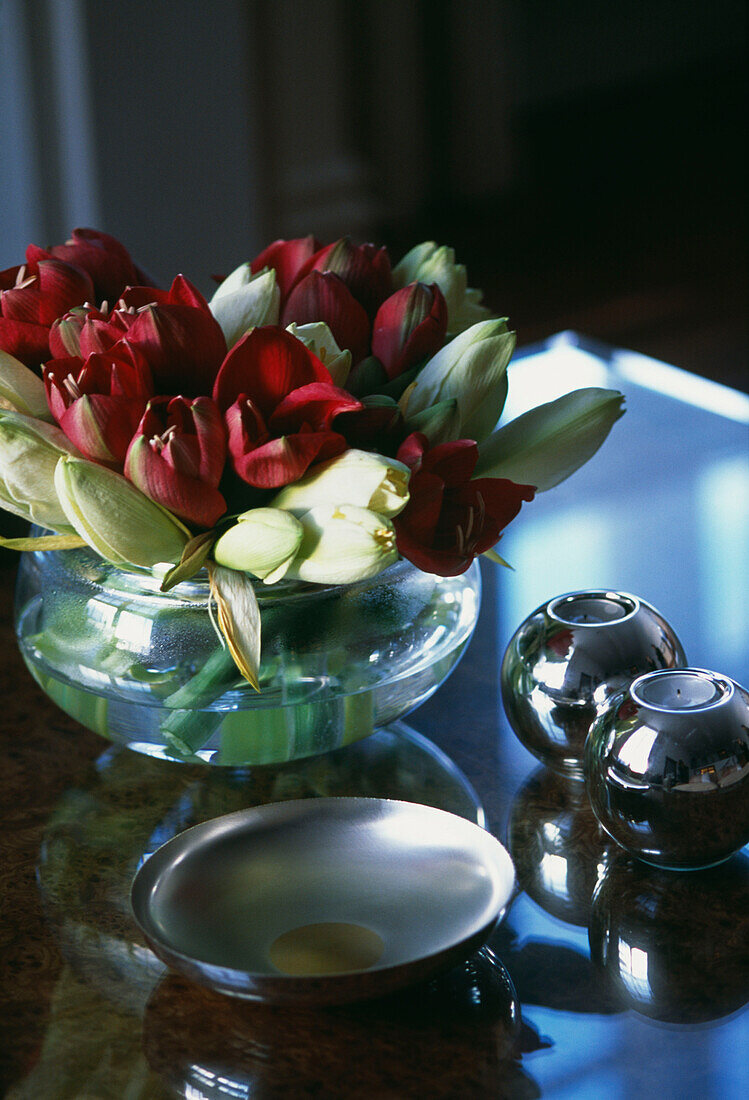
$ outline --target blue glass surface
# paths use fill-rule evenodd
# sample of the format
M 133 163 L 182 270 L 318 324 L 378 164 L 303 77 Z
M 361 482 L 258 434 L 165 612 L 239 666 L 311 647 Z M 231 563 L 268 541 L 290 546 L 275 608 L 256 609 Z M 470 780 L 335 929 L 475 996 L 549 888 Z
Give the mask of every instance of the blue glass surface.
M 537 606 L 555 594 L 578 589 L 604 587 L 633 592 L 655 605 L 674 627 L 693 666 L 716 670 L 746 684 L 749 672 L 749 396 L 628 351 L 595 351 L 572 334 L 563 334 L 539 349 L 522 355 L 511 370 L 507 418 L 570 389 L 592 385 L 616 388 L 625 394 L 627 411 L 598 453 L 582 469 L 553 490 L 538 495 L 500 541 L 503 555 L 517 572 L 497 579 L 498 642 L 505 645 L 520 622 Z
M 484 568 L 484 608 L 471 649 L 447 685 L 413 717 L 418 729 L 439 743 L 465 770 L 485 801 L 490 828 L 510 845 L 511 822 L 531 803 L 521 801 L 537 776 L 549 776 L 519 742 L 507 723 L 500 698 L 499 665 L 512 633 L 532 610 L 557 594 L 586 588 L 627 590 L 654 604 L 674 627 L 692 665 L 721 672 L 747 685 L 749 672 L 749 396 L 633 353 L 598 347 L 565 332 L 539 347 L 520 352 L 512 367 L 506 419 L 579 386 L 609 386 L 625 393 L 627 411 L 597 455 L 570 479 L 526 505 L 498 547 L 515 569 Z M 525 1022 L 540 1041 L 521 1061 L 542 1096 L 570 1100 L 656 1096 L 661 1100 L 728 1100 L 749 1095 L 749 1021 L 744 1004 L 749 993 L 748 914 L 731 910 L 733 897 L 746 897 L 747 855 L 738 856 L 711 880 L 691 880 L 698 901 L 694 915 L 662 914 L 679 879 L 653 879 L 652 897 L 644 886 L 636 915 L 623 894 L 618 939 L 612 940 L 617 989 L 591 952 L 592 896 L 574 897 L 579 916 L 561 917 L 587 863 L 592 888 L 624 855 L 614 845 L 566 847 L 559 827 L 578 819 L 592 838 L 588 812 L 573 789 L 571 812 L 563 819 L 553 804 L 527 827 L 560 843 L 538 863 L 535 889 L 519 875 L 521 891 L 491 943 L 515 982 Z

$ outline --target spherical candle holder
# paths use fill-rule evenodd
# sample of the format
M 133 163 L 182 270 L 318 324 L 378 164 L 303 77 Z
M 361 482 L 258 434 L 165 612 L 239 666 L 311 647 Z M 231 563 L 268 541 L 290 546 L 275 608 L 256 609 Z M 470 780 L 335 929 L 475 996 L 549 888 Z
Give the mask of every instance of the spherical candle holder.
M 749 692 L 727 677 L 703 670 L 689 668 L 654 672 L 637 678 L 629 687 L 611 697 L 592 726 L 585 753 L 586 784 L 593 811 L 610 836 L 635 857 L 657 866 L 673 869 L 701 869 L 723 861 L 749 841 Z
M 584 743 L 594 718 L 609 696 L 645 672 L 687 664 L 683 649 L 672 628 L 656 609 L 634 595 L 604 589 L 560 595 L 537 608 L 518 628 L 505 652 L 501 673 L 502 696 L 509 723 L 525 747 L 550 767 L 582 780 Z

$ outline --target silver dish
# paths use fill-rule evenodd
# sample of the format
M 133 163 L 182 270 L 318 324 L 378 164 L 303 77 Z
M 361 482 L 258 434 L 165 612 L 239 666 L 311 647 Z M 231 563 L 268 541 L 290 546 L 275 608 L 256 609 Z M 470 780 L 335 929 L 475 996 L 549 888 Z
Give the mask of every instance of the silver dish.
M 166 843 L 139 868 L 130 894 L 134 916 L 155 953 L 170 967 L 215 990 L 250 999 L 284 1002 L 339 1003 L 377 996 L 426 977 L 467 956 L 487 939 L 511 898 L 515 880 L 511 858 L 495 837 L 475 824 L 441 810 L 414 803 L 368 798 L 316 798 L 276 803 L 230 814 L 195 826 Z

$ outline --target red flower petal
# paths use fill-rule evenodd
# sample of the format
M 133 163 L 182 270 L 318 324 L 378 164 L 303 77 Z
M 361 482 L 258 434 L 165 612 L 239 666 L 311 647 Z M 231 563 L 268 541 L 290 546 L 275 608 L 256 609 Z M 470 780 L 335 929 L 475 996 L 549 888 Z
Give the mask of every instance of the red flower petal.
M 140 273 L 124 246 L 114 237 L 93 229 L 79 228 L 73 231 L 71 239 L 64 244 L 45 250 L 33 245 L 28 246 L 26 253 L 27 261 L 32 262 L 50 258 L 58 259 L 75 266 L 88 274 L 93 284 L 93 289 L 90 298 L 98 303 L 106 299 L 111 303 L 115 301 L 127 285 L 140 282 Z
M 498 535 L 519 513 L 522 503 L 532 501 L 535 496 L 535 487 L 528 485 L 515 483 L 507 479 L 495 478 L 479 478 L 470 483 L 475 494 L 480 497 L 488 515 L 498 527 L 497 536 L 480 538 L 477 543 L 477 553 L 482 553 L 497 542 Z
M 353 296 L 343 281 L 335 274 L 312 271 L 294 287 L 283 309 L 282 323 L 285 327 L 292 322 L 303 324 L 323 321 L 327 323 L 339 347 L 350 349 L 355 363 L 367 354 L 369 349 L 370 323 L 365 309 Z
M 276 280 L 281 293 L 282 299 L 286 298 L 299 276 L 300 272 L 320 247 L 319 243 L 312 235 L 308 237 L 290 240 L 276 240 L 256 257 L 251 263 L 250 267 L 253 274 L 268 266 L 276 271 Z
M 316 382 L 298 388 L 289 393 L 274 410 L 269 422 L 271 432 L 282 434 L 297 430 L 304 424 L 315 430 L 328 429 L 333 418 L 340 413 L 357 411 L 363 408 L 361 402 L 346 391 L 330 383 Z
M 186 448 L 184 439 L 172 439 L 162 448 L 156 446 L 144 435 L 137 435 L 132 442 L 125 461 L 125 474 L 147 496 L 187 522 L 205 527 L 211 527 L 226 511 L 226 501 L 218 489 L 196 476 L 191 476 L 190 463 L 185 461 Z
M 0 349 L 5 350 L 29 367 L 39 367 L 49 356 L 49 332 L 47 326 L 4 318 L 0 316 Z
M 339 276 L 351 292 L 355 299 L 363 305 L 369 316 L 373 316 L 380 305 L 393 290 L 391 265 L 387 249 L 372 244 L 354 245 L 349 237 L 344 237 L 318 251 L 304 267 L 299 276 L 300 282 L 311 271 L 330 272 Z
M 447 306 L 444 298 L 436 283 L 429 287 L 420 283 L 415 283 L 398 291 L 383 302 L 376 315 L 373 326 L 372 352 L 382 363 L 391 380 L 443 347 L 447 329 Z
M 469 480 L 478 460 L 478 446 L 473 440 L 457 440 L 438 445 L 430 449 L 423 457 L 421 470 L 433 473 L 442 478 L 447 487 L 453 487 L 458 486 Z
M 239 457 L 232 455 L 234 469 L 242 480 L 258 488 L 279 488 L 300 478 L 314 461 L 332 457 L 346 449 L 346 443 L 342 436 L 331 431 L 297 433 L 269 441 Z
M 146 399 L 114 397 L 100 394 L 83 395 L 72 403 L 59 420 L 60 427 L 85 457 L 109 466 L 120 467 L 125 459 L 129 445 L 144 411 Z
M 164 393 L 179 392 L 189 396 L 207 393 L 213 385 L 219 367 L 226 354 L 226 342 L 221 329 L 209 310 L 186 305 L 171 304 L 147 307 L 130 321 L 127 314 L 124 319 L 127 324 L 127 340 L 142 350 L 150 365 L 156 389 Z
M 331 376 L 321 362 L 296 338 L 277 326 L 257 327 L 240 339 L 225 358 L 218 372 L 213 389 L 213 399 L 221 410 L 226 410 L 235 400 L 240 393 L 249 394 L 264 416 L 269 417 L 281 401 L 293 390 L 314 382 L 331 383 Z

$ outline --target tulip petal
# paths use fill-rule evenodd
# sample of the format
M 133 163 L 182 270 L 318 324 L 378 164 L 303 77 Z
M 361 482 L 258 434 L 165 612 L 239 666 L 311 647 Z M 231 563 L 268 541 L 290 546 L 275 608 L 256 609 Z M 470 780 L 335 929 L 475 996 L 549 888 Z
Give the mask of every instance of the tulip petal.
M 276 325 L 279 319 L 281 298 L 274 271 L 269 269 L 253 277 L 249 273 L 249 265 L 243 265 L 246 269 L 249 277 L 246 282 L 232 292 L 224 291 L 224 283 L 218 288 L 210 302 L 211 311 L 221 327 L 228 347 L 233 347 L 239 339 L 253 327 L 267 325 Z
M 330 272 L 340 277 L 357 301 L 361 303 L 369 316 L 373 316 L 382 302 L 393 291 L 393 285 L 390 259 L 386 248 L 371 244 L 355 245 L 349 237 L 344 237 L 318 251 L 300 272 L 299 282 L 311 271 Z
M 236 455 L 232 450 L 232 464 L 239 477 L 250 485 L 263 489 L 278 488 L 298 480 L 316 459 L 325 459 L 346 449 L 346 442 L 342 435 L 330 431 L 302 432 L 270 440 L 244 454 Z
M 93 283 L 93 291 L 90 297 L 98 302 L 104 300 L 115 301 L 125 287 L 141 281 L 138 270 L 124 246 L 111 235 L 90 228 L 76 228 L 73 232 L 70 240 L 47 251 L 31 244 L 25 253 L 28 262 L 51 257 L 73 265 L 88 273 Z
M 298 554 L 286 576 L 318 583 L 347 584 L 376 575 L 397 559 L 394 530 L 391 521 L 375 512 L 353 505 L 320 505 L 299 517 L 305 531 Z
M 284 575 L 298 551 L 303 535 L 303 528 L 299 520 L 288 511 L 272 506 L 252 509 L 237 517 L 237 523 L 223 534 L 215 544 L 214 557 L 218 564 L 250 573 L 262 579 L 273 578 L 273 584 Z
M 228 569 L 221 566 L 209 564 L 210 591 L 217 604 L 219 625 L 228 645 L 231 654 L 240 672 L 256 691 L 260 692 L 259 677 L 261 642 L 261 617 L 253 583 L 248 576 L 234 569 Z
M 447 306 L 443 296 L 436 284 L 428 287 L 420 283 L 414 283 L 388 297 L 380 307 L 374 320 L 372 340 L 372 352 L 382 363 L 390 380 L 396 377 L 404 371 L 437 352 L 443 345 L 447 329 Z
M 247 394 L 266 419 L 290 391 L 313 382 L 331 382 L 330 374 L 319 360 L 297 339 L 283 329 L 273 326 L 253 329 L 232 348 L 221 365 L 213 387 L 213 399 L 221 410 L 225 411 L 240 394 Z
M 347 349 L 341 350 L 338 346 L 328 326 L 323 321 L 299 326 L 293 322 L 287 326 L 287 330 L 304 344 L 323 364 L 329 372 L 335 385 L 343 387 L 346 383 L 350 372 L 352 360 L 351 352 Z
M 4 508 L 30 521 L 66 534 L 72 530 L 57 495 L 54 478 L 57 463 L 62 454 L 77 453 L 59 427 L 22 414 L 0 410 L 0 499 Z
M 276 271 L 277 281 L 283 298 L 285 299 L 296 282 L 300 272 L 305 265 L 319 249 L 319 243 L 313 236 L 290 240 L 277 240 L 260 253 L 250 264 L 253 273 L 259 272 L 265 267 L 269 267 Z
M 450 488 L 457 487 L 471 478 L 478 459 L 478 448 L 475 442 L 471 440 L 462 439 L 438 445 L 427 451 L 421 466 L 422 471 L 434 474 L 441 478 L 446 487 Z
M 350 349 L 355 364 L 366 355 L 369 347 L 370 323 L 366 310 L 354 297 L 342 279 L 330 272 L 311 271 L 293 289 L 282 311 L 282 324 L 287 325 L 293 322 L 301 324 L 323 321 L 328 325 L 339 347 Z
M 329 427 L 333 418 L 340 413 L 357 411 L 363 408 L 362 404 L 348 392 L 329 383 L 317 382 L 300 387 L 287 394 L 274 411 L 269 422 L 269 428 L 273 431 L 282 433 L 297 430 L 304 424 L 315 430 L 321 430 Z
M 350 449 L 338 456 L 316 465 L 303 477 L 283 489 L 271 502 L 272 507 L 292 510 L 296 513 L 304 513 L 321 504 L 335 504 L 348 503 L 364 507 L 388 517 L 398 514 L 409 503 L 408 484 L 410 472 L 406 466 L 396 460 L 372 452 Z
M 57 463 L 54 480 L 60 503 L 72 527 L 100 556 L 115 564 L 148 567 L 161 563 L 173 563 L 179 561 L 190 536 L 188 529 L 166 510 L 150 500 L 121 475 L 100 465 L 81 458 L 62 456 Z
M 442 400 L 456 398 L 461 416 L 460 434 L 465 438 L 481 441 L 493 430 L 501 413 L 507 393 L 507 367 L 515 345 L 516 333 L 507 331 L 506 318 L 478 323 L 452 340 L 430 360 L 418 375 L 414 386 L 409 395 L 405 415 L 409 418 Z
M 39 367 L 49 356 L 49 331 L 47 326 L 38 324 L 13 320 L 0 316 L 0 347 L 11 354 L 29 367 Z
M 617 391 L 592 387 L 577 390 L 526 412 L 497 431 L 480 445 L 478 462 L 475 473 L 482 476 L 500 477 L 535 485 L 539 492 L 553 487 L 572 474 L 594 454 L 605 440 L 612 426 L 624 414 L 622 394 Z
M 128 326 L 127 340 L 143 352 L 151 368 L 157 392 L 182 394 L 190 396 L 210 392 L 218 369 L 226 354 L 226 342 L 220 327 L 208 308 L 202 309 L 180 304 L 171 304 L 164 306 L 146 306 Z
M 210 528 L 227 510 L 226 502 L 219 490 L 196 476 L 190 476 L 179 468 L 180 464 L 172 460 L 170 452 L 171 442 L 160 450 L 142 435 L 137 435 L 130 445 L 125 462 L 125 475 L 146 496 L 188 523 Z
M 52 419 L 47 402 L 44 384 L 39 377 L 19 360 L 5 351 L 0 350 L 0 406 L 43 420 L 48 421 Z
M 148 397 L 125 398 L 99 394 L 85 394 L 70 405 L 59 419 L 59 423 L 66 435 L 85 457 L 106 465 L 121 466 L 125 459 L 128 448 L 142 416 Z

